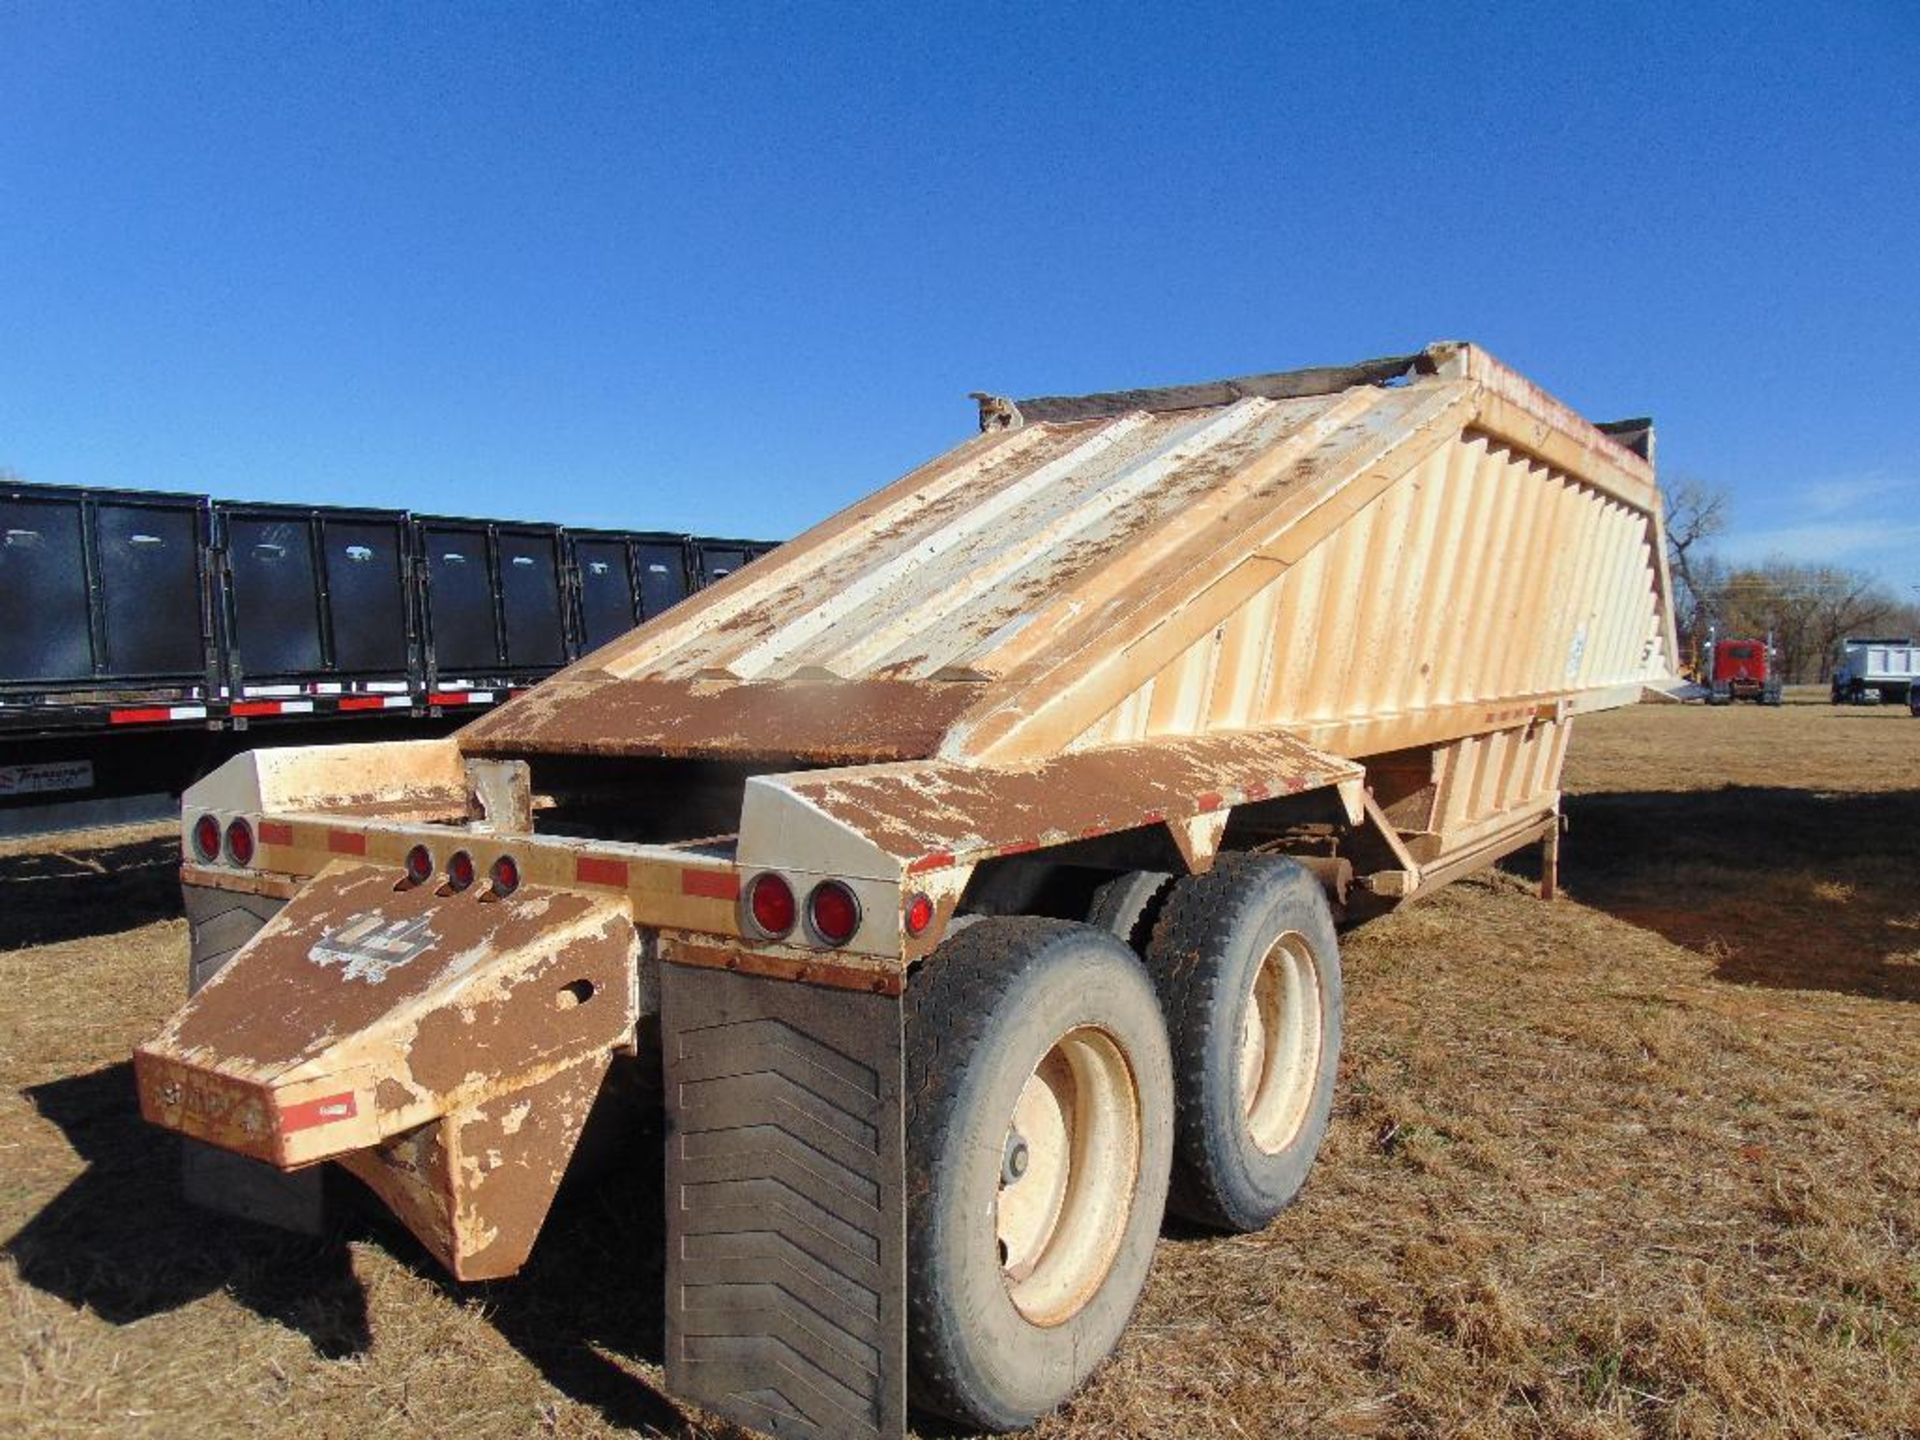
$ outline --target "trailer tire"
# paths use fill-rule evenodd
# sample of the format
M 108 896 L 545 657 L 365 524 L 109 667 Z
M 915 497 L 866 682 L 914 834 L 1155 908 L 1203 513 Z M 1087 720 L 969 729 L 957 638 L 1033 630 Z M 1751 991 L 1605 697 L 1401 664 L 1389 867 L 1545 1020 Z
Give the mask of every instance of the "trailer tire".
M 1137 953 L 1144 955 L 1153 930 L 1176 877 L 1166 872 L 1133 871 L 1122 874 L 1103 884 L 1095 891 L 1086 922 L 1115 936 Z
M 1064 1401 L 1108 1354 L 1127 1324 L 1146 1280 L 1163 1215 L 1171 1148 L 1172 1075 L 1164 1023 L 1154 988 L 1139 959 L 1112 937 L 1081 923 L 1027 917 L 991 917 L 945 940 L 905 994 L 909 1393 L 915 1405 L 971 1427 L 999 1431 L 1023 1427 Z M 1100 1163 L 1071 1164 L 1092 1151 Z
M 1221 855 L 1207 873 L 1182 879 L 1173 889 L 1149 947 L 1148 962 L 1166 1012 L 1175 1068 L 1176 1134 L 1170 1209 L 1198 1223 L 1239 1233 L 1261 1229 L 1298 1196 L 1328 1128 L 1342 1032 L 1343 988 L 1333 917 L 1322 886 L 1309 869 L 1281 857 Z

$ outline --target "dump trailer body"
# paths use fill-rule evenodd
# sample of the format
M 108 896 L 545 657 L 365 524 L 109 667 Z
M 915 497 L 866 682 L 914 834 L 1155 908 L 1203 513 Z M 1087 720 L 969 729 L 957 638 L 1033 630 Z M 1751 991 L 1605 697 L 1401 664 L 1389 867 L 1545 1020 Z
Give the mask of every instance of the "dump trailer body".
M 1496 728 L 1486 709 L 1531 700 L 1581 706 L 1670 671 L 1672 647 L 1651 466 L 1480 353 L 1460 346 L 1406 360 L 1407 383 L 1272 400 L 1253 393 L 1207 405 L 1179 391 L 1157 393 L 1162 409 L 1084 407 L 984 434 L 784 547 L 747 575 L 588 657 L 525 702 L 471 728 L 463 743 L 470 753 L 730 756 L 825 763 L 941 757 L 962 763 L 1012 761 L 1157 737 L 1274 726 L 1350 755 Z
M 1891 638 L 1846 638 L 1841 643 L 1831 685 L 1833 700 L 1837 703 L 1862 701 L 1872 691 L 1882 703 L 1903 703 L 1909 701 L 1920 682 L 1920 648 L 1911 637 Z
M 595 1079 L 656 1022 L 667 1112 L 668 1383 L 729 1417 L 784 1435 L 898 1434 L 905 1414 L 904 994 L 958 915 L 1030 913 L 1049 876 L 1206 870 L 1224 848 L 1297 856 L 1355 916 L 1411 899 L 1528 843 L 1557 840 L 1559 772 L 1573 718 L 1669 681 L 1675 649 L 1648 427 L 1603 432 L 1473 347 L 1450 344 L 1362 365 L 1171 389 L 1017 402 L 984 397 L 977 436 L 439 743 L 243 756 L 194 789 L 183 816 L 189 887 L 273 895 L 288 904 L 137 1057 L 143 1107 L 156 1121 L 284 1170 L 335 1157 L 368 1182 L 458 1275 L 499 1275 L 525 1254 Z

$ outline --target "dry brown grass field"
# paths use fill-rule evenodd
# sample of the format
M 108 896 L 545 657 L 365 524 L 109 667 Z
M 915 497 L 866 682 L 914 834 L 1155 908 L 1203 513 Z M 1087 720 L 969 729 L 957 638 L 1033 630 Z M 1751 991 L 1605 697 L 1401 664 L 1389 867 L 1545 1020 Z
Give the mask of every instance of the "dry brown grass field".
M 1542 904 L 1519 872 L 1468 881 L 1347 937 L 1347 1044 L 1333 1134 L 1305 1197 L 1263 1234 L 1231 1239 L 1168 1228 L 1144 1302 L 1117 1357 L 1069 1407 L 1037 1428 L 1041 1437 L 1516 1436 L 1920 1436 L 1920 720 L 1800 702 L 1777 711 L 1649 706 L 1581 722 L 1570 765 L 1564 898 Z M 175 1196 L 171 1143 L 137 1121 L 126 1055 L 177 1003 L 185 952 L 170 838 L 149 831 L 76 837 L 61 851 L 15 845 L 0 854 L 0 1350 L 0 1435 L 239 1437 L 725 1435 L 659 1392 L 659 1174 L 644 1159 L 565 1196 L 528 1272 L 513 1283 L 458 1289 L 394 1226 L 360 1215 L 320 1242 L 190 1213 Z

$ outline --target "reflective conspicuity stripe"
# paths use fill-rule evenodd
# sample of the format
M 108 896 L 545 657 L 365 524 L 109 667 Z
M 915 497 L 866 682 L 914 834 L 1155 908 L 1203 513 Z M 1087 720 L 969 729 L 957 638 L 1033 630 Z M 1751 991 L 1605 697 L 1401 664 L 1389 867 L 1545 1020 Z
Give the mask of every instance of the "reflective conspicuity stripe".
M 117 725 L 124 724 L 155 723 L 206 718 L 208 711 L 205 705 L 181 705 L 175 706 L 143 707 L 111 710 L 108 723 Z
M 626 862 L 590 856 L 580 856 L 576 858 L 575 871 L 576 880 L 581 883 L 625 888 L 629 882 L 629 867 Z
M 285 1107 L 278 1112 L 278 1128 L 282 1134 L 290 1133 L 357 1117 L 357 1105 L 353 1092 L 337 1094 Z
M 413 702 L 412 696 L 405 694 L 343 696 L 338 702 L 337 708 L 342 711 L 365 711 L 409 707 Z
M 691 896 L 731 901 L 739 899 L 741 891 L 739 876 L 735 871 L 716 871 L 688 868 L 681 871 L 681 893 Z

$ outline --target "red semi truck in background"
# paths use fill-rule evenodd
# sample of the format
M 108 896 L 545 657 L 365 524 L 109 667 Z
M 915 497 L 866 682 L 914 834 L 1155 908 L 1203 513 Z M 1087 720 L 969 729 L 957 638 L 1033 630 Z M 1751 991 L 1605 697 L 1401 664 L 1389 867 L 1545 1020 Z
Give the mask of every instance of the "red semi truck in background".
M 1778 706 L 1782 699 L 1782 683 L 1776 667 L 1774 652 L 1770 640 L 1752 639 L 1726 639 L 1710 641 L 1707 659 L 1708 705 L 1725 705 L 1739 699 L 1766 705 Z

